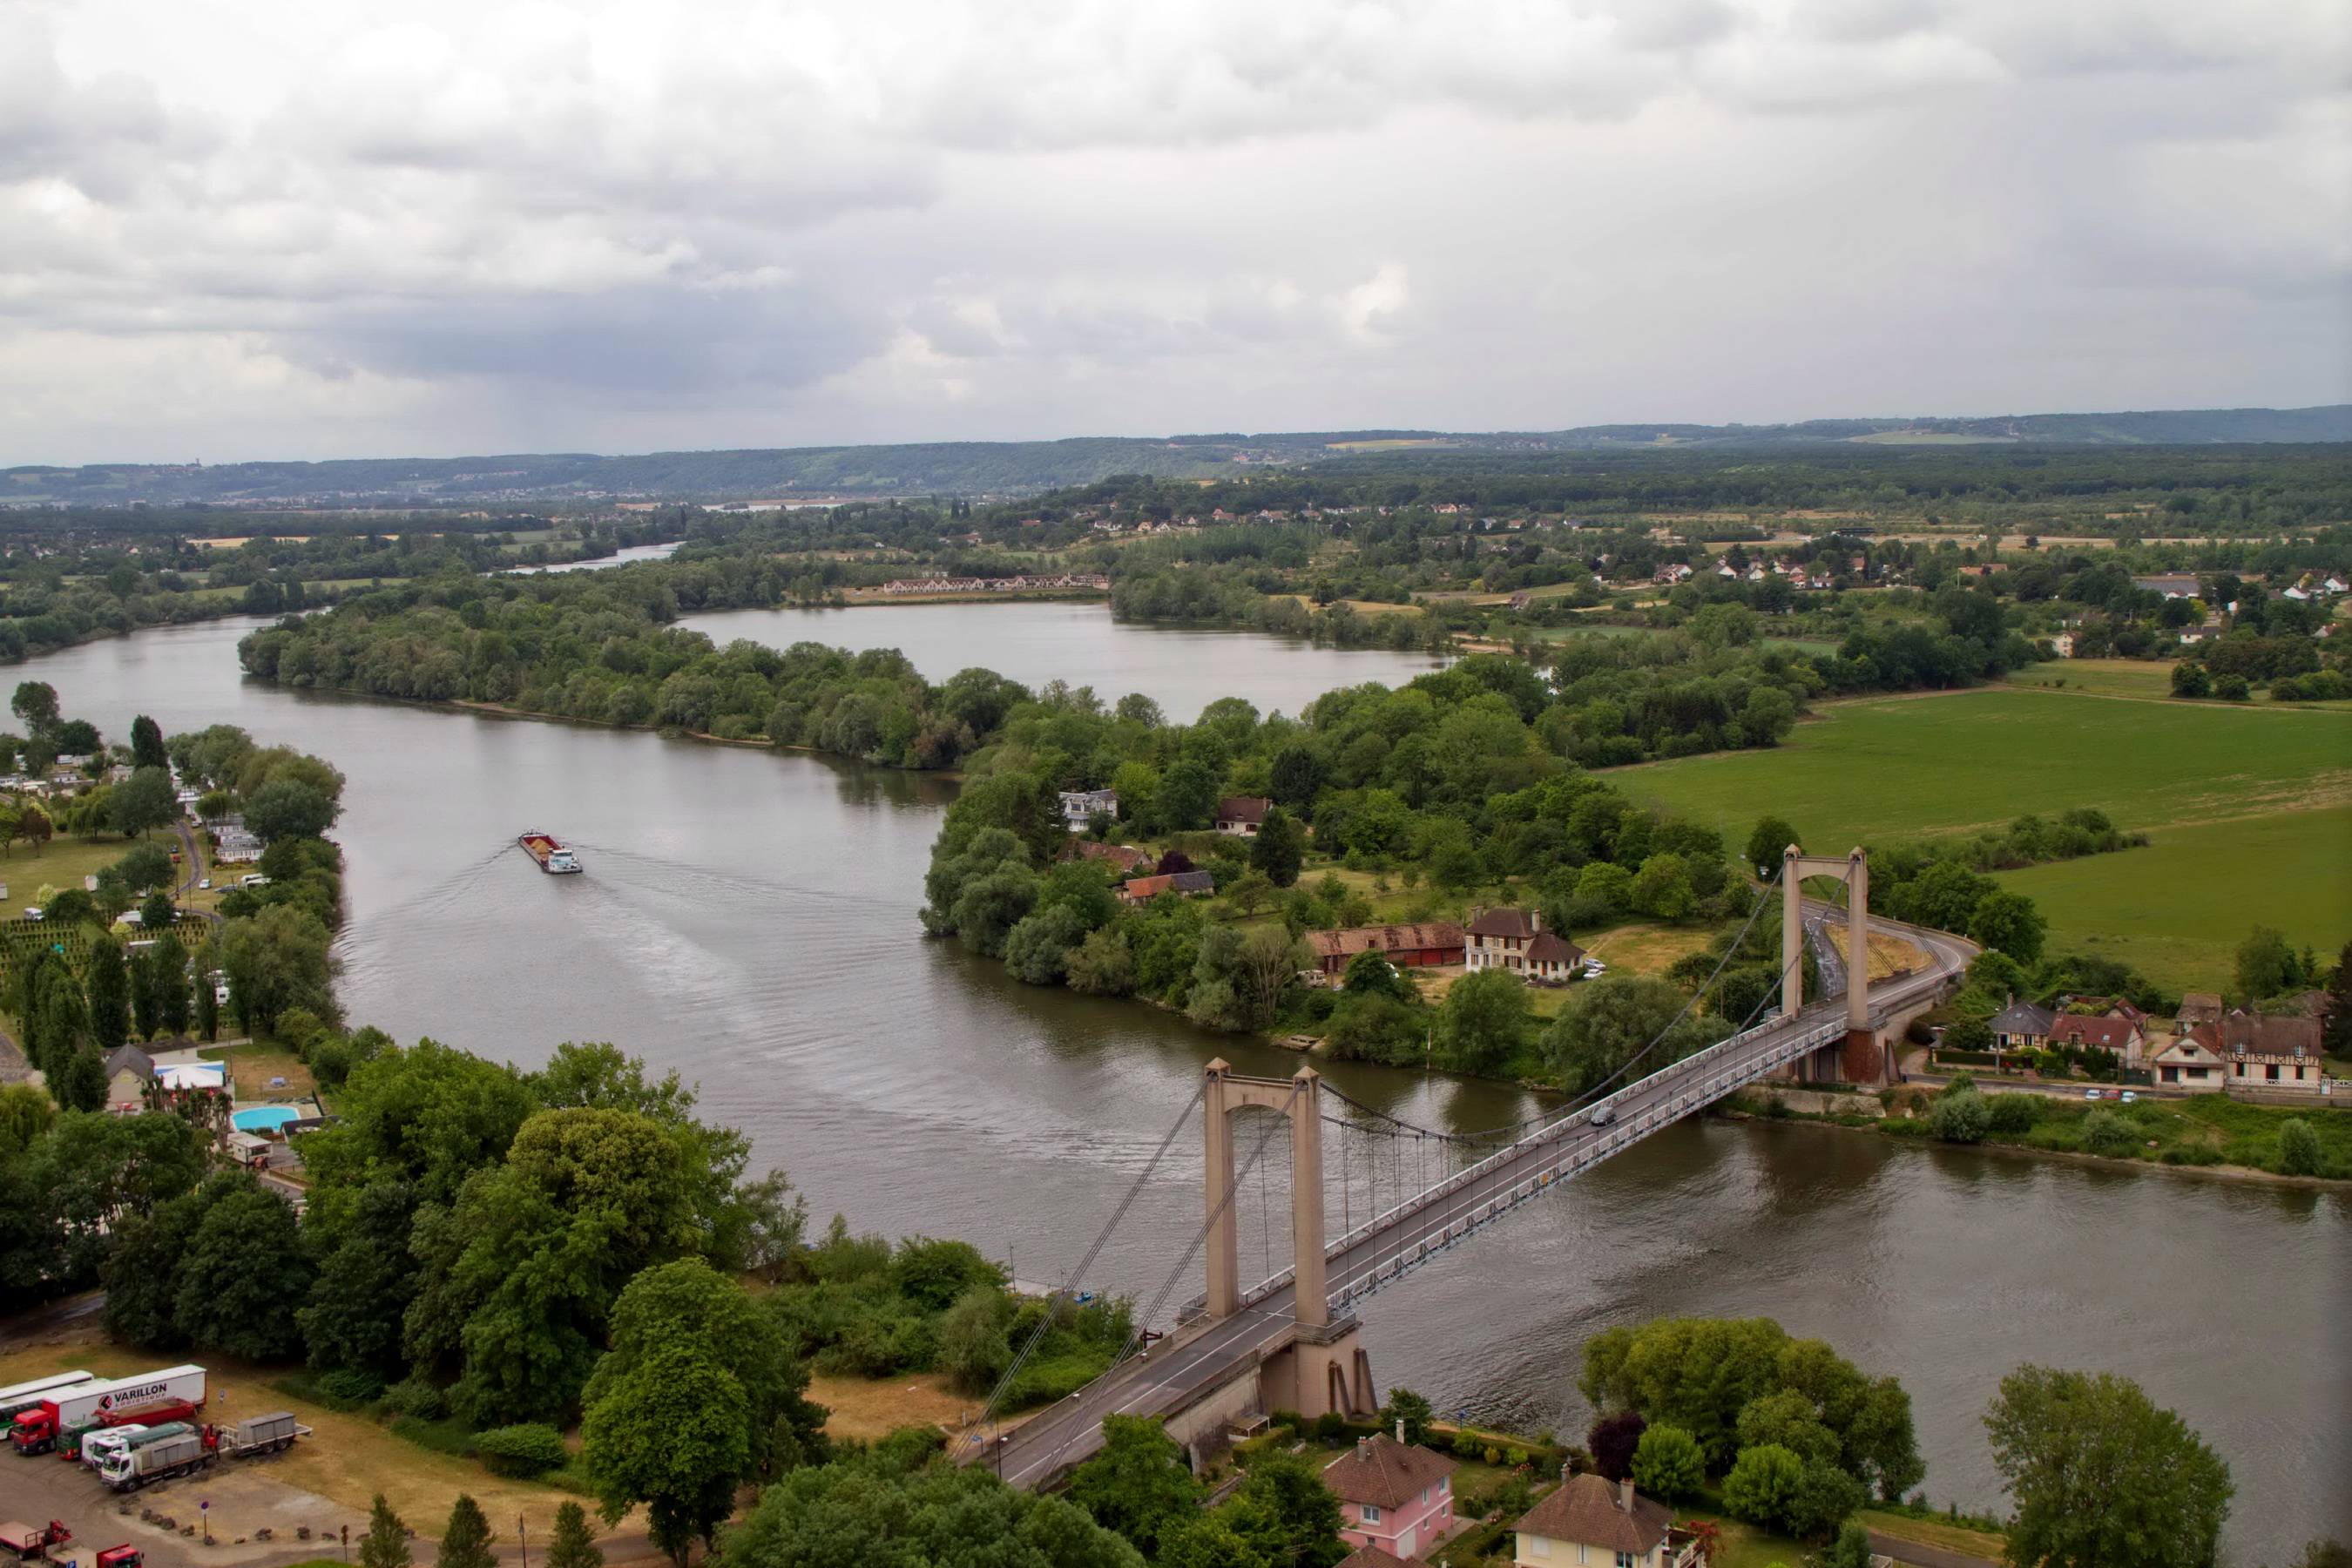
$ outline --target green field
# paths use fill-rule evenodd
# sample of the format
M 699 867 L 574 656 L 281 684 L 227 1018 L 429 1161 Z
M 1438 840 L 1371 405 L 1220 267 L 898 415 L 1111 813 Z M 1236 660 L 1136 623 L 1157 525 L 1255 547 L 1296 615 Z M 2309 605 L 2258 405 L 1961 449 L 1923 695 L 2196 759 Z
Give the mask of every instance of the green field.
M 2168 988 L 2209 988 L 2227 973 L 2231 950 L 2258 920 L 2326 950 L 2352 936 L 2352 726 L 2341 711 L 2147 702 L 2009 688 L 1906 699 L 1870 699 L 1826 705 L 1780 749 L 1714 754 L 1614 772 L 1612 780 L 1633 794 L 1719 827 L 1736 848 L 1762 814 L 1786 817 L 1813 851 L 1836 853 L 1856 844 L 2002 825 L 2025 813 L 2053 816 L 2076 805 L 2103 807 L 2121 828 L 2151 832 L 2151 847 L 2006 875 L 2042 903 L 2056 944 L 2125 956 Z
M 2032 666 L 2013 674 L 2009 679 L 2012 686 L 2108 697 L 2136 698 L 2189 706 L 2193 705 L 2170 696 L 2171 662 L 2114 658 L 2066 660 Z M 2323 711 L 2352 712 L 2352 702 L 2293 704 Z M 2219 699 L 2201 700 L 2207 705 L 2221 705 Z M 2271 700 L 2264 694 L 2257 700 L 2265 704 Z
M 2120 959 L 2173 988 L 2225 991 L 2231 987 L 2232 943 L 2255 923 L 2279 928 L 2294 942 L 2330 954 L 2352 935 L 2352 805 L 2331 809 L 2153 830 L 2150 847 L 2000 874 L 2000 880 L 2033 897 L 2053 928 L 2088 951 Z

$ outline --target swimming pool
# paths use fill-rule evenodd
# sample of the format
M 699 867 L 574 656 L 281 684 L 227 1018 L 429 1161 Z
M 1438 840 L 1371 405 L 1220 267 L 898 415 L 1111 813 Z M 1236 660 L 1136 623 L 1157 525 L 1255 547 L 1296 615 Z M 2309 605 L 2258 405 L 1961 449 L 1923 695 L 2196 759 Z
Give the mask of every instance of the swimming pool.
M 249 1132 L 267 1133 L 282 1128 L 286 1123 L 300 1119 L 302 1112 L 298 1107 L 288 1105 L 266 1105 L 236 1111 L 231 1119 L 238 1130 Z

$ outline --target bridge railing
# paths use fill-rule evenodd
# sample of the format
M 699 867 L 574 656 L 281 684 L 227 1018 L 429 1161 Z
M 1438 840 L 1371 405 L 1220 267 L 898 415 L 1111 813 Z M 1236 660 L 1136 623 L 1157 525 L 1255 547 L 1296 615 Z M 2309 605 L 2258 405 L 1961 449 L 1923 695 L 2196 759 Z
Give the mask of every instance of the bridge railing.
M 1384 1247 L 1379 1258 L 1333 1281 L 1331 1306 L 1342 1306 L 1369 1294 L 1520 1205 L 1682 1118 L 1754 1082 L 1783 1064 L 1843 1037 L 1846 1024 L 1841 1015 L 1776 1040 L 1765 1040 L 1769 1029 L 1748 1030 L 1659 1071 L 1600 1103 L 1611 1105 L 1683 1082 L 1691 1085 L 1595 1136 L 1570 1142 L 1576 1131 L 1591 1129 L 1590 1109 L 1573 1112 L 1391 1210 L 1385 1226 L 1409 1225 L 1412 1215 L 1483 1182 L 1494 1182 L 1496 1190 L 1470 1212 Z M 1385 1227 L 1376 1222 L 1353 1231 L 1333 1252 L 1339 1254 L 1371 1238 Z M 1553 1154 L 1505 1179 L 1511 1169 L 1550 1147 Z
M 1747 1085 L 1783 1063 L 1843 1037 L 1845 1027 L 1842 1011 L 1823 1006 L 1821 1022 L 1776 1042 L 1766 1043 L 1789 1028 L 1788 1021 L 1777 1019 L 1727 1037 L 1633 1082 L 1592 1104 L 1564 1112 L 1524 1137 L 1358 1226 L 1326 1248 L 1332 1259 L 1455 1194 L 1497 1177 L 1507 1167 L 1590 1126 L 1595 1114 L 1643 1098 L 1673 1080 L 1706 1079 L 1705 1086 L 1645 1110 L 1580 1152 L 1566 1175 L 1579 1173 L 1664 1126 Z M 1517 1178 L 1510 1189 L 1480 1209 L 1473 1219 L 1451 1224 L 1432 1246 L 1429 1233 L 1412 1239 L 1389 1261 L 1337 1286 L 1331 1305 L 1343 1305 L 1410 1268 L 1391 1266 L 1409 1253 L 1415 1263 L 1545 1188 L 1559 1173 Z M 1242 1304 L 1248 1306 L 1292 1283 L 1296 1269 L 1286 1269 L 1245 1293 Z

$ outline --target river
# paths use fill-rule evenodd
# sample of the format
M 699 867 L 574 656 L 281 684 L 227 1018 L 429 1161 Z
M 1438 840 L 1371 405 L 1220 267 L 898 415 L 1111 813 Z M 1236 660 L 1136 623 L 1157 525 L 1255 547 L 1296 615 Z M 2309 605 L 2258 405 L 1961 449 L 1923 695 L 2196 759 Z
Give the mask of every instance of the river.
M 238 675 L 233 644 L 247 625 L 215 622 L 85 645 L 22 666 L 114 739 L 142 711 L 173 731 L 223 721 L 329 757 L 351 777 L 344 819 L 351 920 L 339 949 L 352 1018 L 531 1065 L 562 1039 L 609 1039 L 701 1085 L 703 1111 L 753 1134 L 757 1165 L 787 1168 L 822 1221 L 838 1209 L 859 1229 L 969 1237 L 1031 1279 L 1058 1279 L 1082 1252 L 1217 1054 L 1253 1072 L 1288 1073 L 1296 1057 L 1204 1035 L 1155 1010 L 1026 987 L 917 930 L 921 870 L 950 784 L 819 758 L 268 688 Z M 1769 1315 L 1911 1390 L 1933 1500 L 2000 1503 L 1979 1417 L 2000 1375 L 2024 1361 L 2130 1374 L 2231 1462 L 2239 1491 L 2227 1539 L 2234 1565 L 2283 1564 L 2312 1535 L 2352 1533 L 2352 1205 L 2344 1194 L 1890 1142 L 1832 1129 L 1696 1121 L 1663 1133 L 1362 1306 L 1376 1375 L 1485 1417 L 1580 1433 L 1589 1417 L 1573 1388 L 1579 1345 L 1597 1327 L 1666 1314 Z M 1290 711 L 1323 685 L 1406 679 L 1427 661 L 1396 654 L 1310 649 L 1260 637 L 1117 626 L 1098 606 L 975 605 L 698 616 L 714 637 L 902 646 L 934 679 L 967 664 L 1151 695 L 1177 715 L 1227 691 Z M 1199 1226 L 1197 1132 L 1186 1134 L 1088 1282 L 1149 1298 Z M 1329 1077 L 1350 1093 L 1433 1126 L 1487 1127 L 1527 1112 L 1528 1097 L 1492 1086 L 1341 1065 Z M 548 879 L 508 847 L 522 826 L 547 826 L 580 847 L 587 875 Z M 1282 1262 L 1244 1205 L 1244 1258 Z

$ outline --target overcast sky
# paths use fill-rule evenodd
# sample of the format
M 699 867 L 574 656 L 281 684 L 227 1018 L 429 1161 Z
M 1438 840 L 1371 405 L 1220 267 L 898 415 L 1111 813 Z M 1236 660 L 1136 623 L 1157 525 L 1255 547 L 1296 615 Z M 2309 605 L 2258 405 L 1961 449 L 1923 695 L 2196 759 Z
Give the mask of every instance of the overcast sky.
M 1599 422 L 2302 405 L 2347 400 L 2352 121 L 2343 0 L 0 0 L 0 462 L 169 461 L 1391 426 L 1550 428 Z

